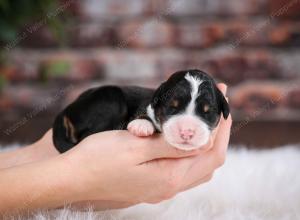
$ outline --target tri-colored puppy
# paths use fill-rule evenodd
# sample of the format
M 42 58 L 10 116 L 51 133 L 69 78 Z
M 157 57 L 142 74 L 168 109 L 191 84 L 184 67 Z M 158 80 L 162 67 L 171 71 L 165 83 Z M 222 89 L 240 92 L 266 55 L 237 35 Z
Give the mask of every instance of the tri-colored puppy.
M 65 152 L 74 146 L 86 137 L 95 133 L 110 130 L 127 129 L 133 134 L 137 136 L 149 136 L 156 132 L 161 132 L 167 141 L 174 147 L 185 150 L 189 150 L 200 148 L 207 143 L 213 130 L 217 125 L 220 119 L 222 113 L 226 120 L 229 114 L 229 106 L 225 98 L 216 86 L 215 80 L 207 74 L 199 70 L 187 70 L 174 73 L 168 80 L 160 85 L 157 90 L 139 87 L 128 87 L 106 86 L 90 89 L 83 93 L 72 103 L 57 116 L 53 128 L 53 138 L 54 144 L 59 152 Z

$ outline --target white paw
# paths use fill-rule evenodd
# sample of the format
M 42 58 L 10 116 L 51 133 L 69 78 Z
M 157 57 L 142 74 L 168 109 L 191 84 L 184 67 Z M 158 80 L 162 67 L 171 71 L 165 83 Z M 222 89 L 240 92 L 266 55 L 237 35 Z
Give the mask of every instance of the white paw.
M 127 128 L 129 132 L 136 136 L 143 137 L 147 136 L 151 136 L 154 132 L 154 128 L 151 122 L 145 119 L 135 119 L 128 124 Z

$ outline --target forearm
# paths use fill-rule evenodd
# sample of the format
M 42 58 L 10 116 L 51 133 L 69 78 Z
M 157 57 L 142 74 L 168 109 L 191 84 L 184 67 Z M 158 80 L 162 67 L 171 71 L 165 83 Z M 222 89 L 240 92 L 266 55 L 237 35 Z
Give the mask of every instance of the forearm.
M 11 214 L 18 212 L 29 212 L 37 209 L 46 208 L 54 208 L 76 201 L 77 189 L 76 185 L 78 181 L 74 181 L 74 174 L 72 166 L 68 163 L 66 161 L 64 156 L 58 156 L 53 158 L 52 158 L 45 161 L 32 163 L 25 165 L 4 169 L 0 171 L 0 193 L 1 197 L 0 204 L 0 213 Z
M 0 153 L 0 170 L 4 168 L 6 168 L 18 165 L 46 159 L 50 158 L 59 154 L 58 152 L 53 145 L 51 138 L 52 133 L 50 129 L 44 136 L 44 137 L 35 143 L 31 145 L 10 151 Z

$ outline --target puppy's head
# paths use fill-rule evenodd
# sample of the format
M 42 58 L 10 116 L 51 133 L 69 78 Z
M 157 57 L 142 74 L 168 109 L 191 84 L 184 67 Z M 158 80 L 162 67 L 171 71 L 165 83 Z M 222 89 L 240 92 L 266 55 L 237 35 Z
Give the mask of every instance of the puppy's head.
M 208 142 L 212 131 L 217 125 L 220 119 L 221 113 L 227 119 L 229 112 L 229 106 L 225 98 L 216 86 L 214 80 L 207 74 L 199 70 L 189 70 L 185 71 L 180 71 L 175 73 L 157 89 L 150 104 L 147 109 L 148 115 L 154 123 L 156 128 L 162 132 L 169 143 L 175 147 L 180 149 L 189 150 L 200 148 Z

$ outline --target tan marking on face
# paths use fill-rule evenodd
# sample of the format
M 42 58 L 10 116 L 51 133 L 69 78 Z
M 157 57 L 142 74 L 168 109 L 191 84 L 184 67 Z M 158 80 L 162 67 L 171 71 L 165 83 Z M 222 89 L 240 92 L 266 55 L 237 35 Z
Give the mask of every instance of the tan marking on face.
M 203 110 L 206 114 L 210 109 L 210 106 L 207 104 L 205 104 L 203 108 Z
M 172 107 L 177 108 L 179 105 L 179 101 L 177 100 L 172 100 L 171 104 L 169 105 Z
M 71 139 L 72 143 L 77 143 L 78 141 L 78 140 L 75 134 L 76 130 L 74 126 L 68 117 L 64 116 L 63 120 L 65 129 L 66 129 L 66 136 Z

